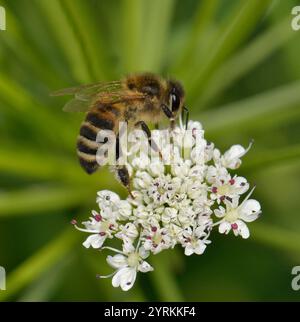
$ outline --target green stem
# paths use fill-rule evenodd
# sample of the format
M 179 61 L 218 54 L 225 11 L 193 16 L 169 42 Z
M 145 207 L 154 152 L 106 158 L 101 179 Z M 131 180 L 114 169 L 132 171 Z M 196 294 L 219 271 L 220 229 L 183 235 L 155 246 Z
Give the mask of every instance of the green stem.
M 158 293 L 160 297 L 160 301 L 184 301 L 183 297 L 179 288 L 175 280 L 175 276 L 171 270 L 170 263 L 170 256 L 167 252 L 163 252 L 163 254 L 155 255 L 151 257 L 151 263 L 154 269 L 151 273 L 151 277 Z

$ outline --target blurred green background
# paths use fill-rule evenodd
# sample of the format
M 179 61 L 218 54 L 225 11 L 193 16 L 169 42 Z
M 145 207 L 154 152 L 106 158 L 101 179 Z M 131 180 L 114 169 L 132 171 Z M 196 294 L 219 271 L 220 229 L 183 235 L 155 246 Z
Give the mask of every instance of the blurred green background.
M 300 300 L 300 293 L 291 289 L 292 267 L 300 264 L 300 215 L 299 211 L 300 147 L 299 137 L 300 103 L 300 33 L 291 29 L 291 10 L 300 1 L 238 0 L 113 0 L 0 0 L 0 5 L 5 6 L 7 18 L 7 31 L 0 31 L 0 265 L 7 269 L 7 291 L 0 291 L 0 300 L 36 301 L 87 300 L 113 301 L 156 300 L 223 301 Z M 62 107 L 66 99 L 49 97 L 50 92 L 57 89 L 95 81 L 119 79 L 124 74 L 138 71 L 150 71 L 177 78 L 184 84 L 192 119 L 201 121 L 206 129 L 206 137 L 224 151 L 232 144 L 248 145 L 251 138 L 255 140 L 254 146 L 244 158 L 238 173 L 247 177 L 252 185 L 258 185 L 253 196 L 262 203 L 263 214 L 256 223 L 250 224 L 251 238 L 245 240 L 213 233 L 213 243 L 202 256 L 185 257 L 180 248 L 151 257 L 156 270 L 148 274 L 139 274 L 137 284 L 127 293 L 111 287 L 111 280 L 95 280 L 96 273 L 107 274 L 112 271 L 104 261 L 107 253 L 84 249 L 81 244 L 86 235 L 74 230 L 69 223 L 73 217 L 80 219 L 87 218 L 91 209 L 96 208 L 95 199 L 96 191 L 110 188 L 125 197 L 125 192 L 106 169 L 92 176 L 86 175 L 78 164 L 74 144 L 83 115 L 62 113 Z

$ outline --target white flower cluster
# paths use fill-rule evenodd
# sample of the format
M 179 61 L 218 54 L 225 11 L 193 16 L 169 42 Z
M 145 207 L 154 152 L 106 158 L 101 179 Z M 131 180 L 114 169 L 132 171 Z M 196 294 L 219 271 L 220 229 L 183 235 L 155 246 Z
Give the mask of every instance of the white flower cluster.
M 153 270 L 150 264 L 144 260 L 151 254 L 156 254 L 164 250 L 173 248 L 178 244 L 184 248 L 185 255 L 202 254 L 210 242 L 209 237 L 213 227 L 218 227 L 218 231 L 223 234 L 227 234 L 231 231 L 237 236 L 248 238 L 250 234 L 246 223 L 256 220 L 262 211 L 259 202 L 250 198 L 254 188 L 243 198 L 240 196 L 249 191 L 249 184 L 245 178 L 229 172 L 238 168 L 241 164 L 241 157 L 245 155 L 251 146 L 246 149 L 240 145 L 235 145 L 223 154 L 211 143 L 207 142 L 204 138 L 204 132 L 200 123 L 189 121 L 187 129 L 176 127 L 171 133 L 171 141 L 159 137 L 162 158 L 151 158 L 145 153 L 135 155 L 128 159 L 127 165 L 132 181 L 132 194 L 134 198 L 130 196 L 125 200 L 121 200 L 117 194 L 106 190 L 98 192 L 97 201 L 100 211 L 92 211 L 92 215 L 88 221 L 82 223 L 85 228 L 80 228 L 74 223 L 77 229 L 90 234 L 83 244 L 86 248 L 107 249 L 115 252 L 115 256 L 108 256 L 106 262 L 116 270 L 110 275 L 98 277 L 112 277 L 112 286 L 120 287 L 125 291 L 129 290 L 135 282 L 137 271 L 146 272 Z M 122 241 L 122 250 L 102 245 L 112 238 Z M 129 150 L 129 154 L 134 150 Z

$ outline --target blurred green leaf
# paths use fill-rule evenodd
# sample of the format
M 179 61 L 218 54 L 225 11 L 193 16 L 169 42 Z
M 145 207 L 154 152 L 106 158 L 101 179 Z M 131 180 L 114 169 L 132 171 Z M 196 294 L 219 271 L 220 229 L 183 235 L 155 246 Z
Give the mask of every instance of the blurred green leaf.
M 143 71 L 159 72 L 161 70 L 164 56 L 165 48 L 167 45 L 170 25 L 175 2 L 172 0 L 154 0 L 150 1 L 145 1 L 144 11 L 143 32 L 142 38 L 139 42 L 142 46 L 140 52 L 134 53 L 133 57 L 138 55 L 141 62 L 139 69 Z
M 3 46 L 9 48 L 10 52 L 9 54 L 12 60 L 13 59 L 15 63 L 21 63 L 23 68 L 25 67 L 27 71 L 28 75 L 32 76 L 33 73 L 39 80 L 48 84 L 57 84 L 58 80 L 54 73 L 45 68 L 40 56 L 41 55 L 37 48 L 33 48 L 32 44 L 26 36 L 26 31 L 15 16 L 7 4 L 6 9 L 7 20 L 9 21 L 9 27 L 5 33 L 1 34 L 1 42 Z
M 272 118 L 272 113 L 279 112 L 283 113 L 289 111 L 289 108 L 300 105 L 300 82 L 294 82 L 294 83 L 282 86 L 264 93 L 258 94 L 242 101 L 235 102 L 211 111 L 201 114 L 201 120 L 208 131 L 215 134 L 219 134 L 225 131 L 232 130 L 242 129 L 250 126 L 254 127 L 260 119 L 263 120 L 268 117 Z
M 145 2 L 144 0 L 122 0 L 122 19 L 121 23 L 122 40 L 121 47 L 124 72 L 129 73 L 141 70 L 141 60 L 142 46 L 141 42 L 142 38 L 143 23 Z
M 41 9 L 47 23 L 52 30 L 53 35 L 56 37 L 57 44 L 61 47 L 70 65 L 68 66 L 73 73 L 76 80 L 81 83 L 89 83 L 92 79 L 86 58 L 82 48 L 80 42 L 71 26 L 67 16 L 59 0 L 55 0 L 49 1 L 43 0 L 37 1 L 35 0 L 35 4 Z
M 14 149 L 1 147 L 0 152 L 1 156 L 0 161 L 0 171 L 7 173 L 12 173 L 21 176 L 29 177 L 34 179 L 45 180 L 60 180 L 68 182 L 76 182 L 78 177 L 79 183 L 85 182 L 88 180 L 82 180 L 80 174 L 82 174 L 79 164 L 75 164 L 74 160 L 69 160 L 60 156 L 40 153 L 31 149 L 23 149 L 16 147 Z M 86 179 L 90 177 L 84 176 Z M 61 169 L 62 173 L 58 170 Z
M 285 252 L 289 252 L 296 255 L 298 257 L 300 257 L 300 238 L 299 234 L 291 231 L 288 231 L 278 227 L 274 227 L 268 224 L 258 223 L 253 223 L 251 226 L 251 231 L 254 239 L 258 241 L 276 248 L 277 249 Z
M 212 78 L 204 84 L 205 88 L 203 95 L 199 99 L 197 107 L 207 107 L 211 100 L 215 99 L 223 91 L 248 72 L 249 72 L 257 65 L 271 55 L 288 41 L 296 35 L 296 33 L 292 31 L 289 25 L 290 18 L 284 20 L 257 37 L 248 45 L 236 54 L 234 55 L 223 64 L 214 72 Z
M 237 48 L 241 45 L 257 25 L 258 22 L 269 5 L 272 0 L 251 0 L 253 1 L 240 2 L 236 9 L 228 19 L 226 25 L 221 26 L 221 30 L 215 41 L 214 47 L 207 57 L 206 61 L 201 62 L 203 69 L 197 72 L 197 74 L 188 81 L 186 86 L 189 86 L 189 98 L 192 100 L 199 96 L 202 92 L 202 87 L 214 70 Z
M 93 23 L 93 20 L 88 16 L 88 12 L 85 3 L 81 1 L 75 0 L 66 0 L 61 2 L 62 7 L 65 8 L 65 12 L 66 12 L 70 15 L 69 20 L 74 33 L 77 37 L 79 43 L 85 60 L 88 67 L 89 73 L 92 77 L 92 81 L 98 81 L 101 79 L 105 80 L 105 76 L 107 76 L 108 72 L 106 57 L 106 51 L 103 37 L 100 33 L 100 30 L 97 31 Z
M 300 145 L 292 145 L 294 146 L 289 146 L 274 150 L 274 149 L 266 151 L 261 152 L 256 154 L 249 160 L 247 162 L 243 167 L 243 171 L 249 172 L 250 171 L 257 171 L 265 168 L 266 167 L 277 166 L 275 165 L 286 163 L 290 161 L 296 160 L 300 159 Z
M 182 74 L 187 68 L 189 72 L 194 68 L 191 66 L 187 66 L 187 61 L 189 61 L 195 54 L 199 52 L 198 48 L 203 40 L 203 34 L 208 31 L 209 25 L 213 25 L 213 17 L 215 14 L 219 4 L 217 0 L 204 0 L 199 2 L 196 12 L 194 14 L 195 16 L 189 29 L 188 37 L 183 41 L 185 42 L 181 52 L 179 55 L 179 58 L 174 67 L 174 74 L 178 73 Z
M 24 114 L 21 121 L 28 125 L 30 130 L 38 132 L 36 137 L 45 143 L 50 142 L 55 145 L 59 143 L 61 147 L 70 148 L 70 142 L 75 141 L 72 133 L 63 120 L 54 115 L 50 110 L 41 105 L 27 92 L 18 84 L 11 79 L 10 79 L 5 75 L 0 73 L 0 94 L 3 101 L 1 108 L 9 115 L 12 114 L 20 113 Z M 59 125 L 60 132 L 51 132 Z M 58 135 L 60 139 L 58 143 L 57 139 Z
M 64 277 L 68 272 L 66 272 L 67 269 L 71 269 L 72 259 L 72 254 L 67 254 L 55 264 L 57 265 L 53 265 L 40 274 L 39 278 L 36 278 L 27 288 L 17 300 L 22 302 L 25 301 L 46 301 L 50 299 L 60 284 L 61 284 Z
M 7 280 L 7 290 L 0 293 L 0 301 L 5 301 L 13 297 L 21 290 L 27 286 L 33 281 L 37 279 L 41 274 L 54 265 L 66 256 L 70 252 L 72 248 L 79 239 L 81 235 L 74 233 L 72 229 L 68 229 L 36 253 L 27 259 L 11 273 L 9 273 Z
M 23 215 L 41 214 L 48 211 L 49 212 L 53 211 L 81 205 L 91 198 L 93 191 L 85 188 L 59 187 L 47 187 L 40 185 L 35 185 L 37 186 L 27 188 L 20 191 L 6 192 L 0 192 L 0 217 Z

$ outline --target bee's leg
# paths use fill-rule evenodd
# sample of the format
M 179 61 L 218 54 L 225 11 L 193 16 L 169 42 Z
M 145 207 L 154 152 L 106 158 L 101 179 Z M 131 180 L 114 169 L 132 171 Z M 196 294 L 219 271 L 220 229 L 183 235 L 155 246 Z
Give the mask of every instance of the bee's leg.
M 162 104 L 161 107 L 166 116 L 169 118 L 170 122 L 170 126 L 172 130 L 174 129 L 175 125 L 175 119 L 173 113 L 170 109 L 166 104 Z
M 118 132 L 116 139 L 116 164 L 117 162 L 122 155 L 122 149 L 120 145 L 120 141 L 119 134 Z
M 130 196 L 134 199 L 134 197 L 131 191 L 131 181 L 127 167 L 124 165 L 117 165 L 116 168 L 116 170 L 118 178 L 123 186 L 127 189 Z M 118 133 L 116 139 L 116 164 L 117 162 L 123 154 L 122 148 L 120 145 L 120 133 Z
M 123 156 L 123 152 L 121 144 L 121 139 L 125 134 L 126 136 L 127 127 L 128 123 L 127 122 L 123 124 L 122 125 L 117 133 L 116 140 L 115 154 L 116 164 L 120 164 L 121 163 L 117 161 L 122 161 L 124 164 L 125 160 L 118 160 L 121 159 Z
M 162 154 L 159 148 L 155 142 L 156 141 L 152 140 L 151 133 L 150 129 L 144 121 L 140 121 L 136 123 L 135 122 L 135 126 L 141 126 L 141 128 L 147 136 L 148 140 L 148 142 L 150 146 L 154 151 L 159 153 L 159 156 L 162 160 Z
M 132 193 L 131 188 L 131 182 L 128 170 L 126 166 L 124 165 L 122 166 L 118 166 L 117 169 L 117 174 L 120 181 L 123 185 L 128 191 L 128 192 L 132 199 L 135 199 Z

